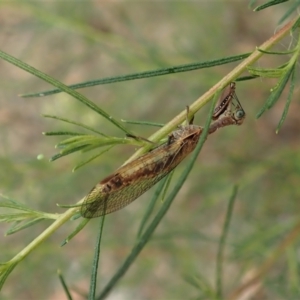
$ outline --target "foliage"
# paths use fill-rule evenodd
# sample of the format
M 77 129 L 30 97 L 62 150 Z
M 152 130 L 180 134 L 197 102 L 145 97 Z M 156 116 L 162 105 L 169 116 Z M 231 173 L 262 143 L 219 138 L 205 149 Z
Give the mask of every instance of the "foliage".
M 300 50 L 299 17 L 287 21 L 299 5 L 300 1 L 272 0 L 257 6 L 254 11 L 264 13 L 275 6 L 288 5 L 279 22 L 287 22 L 282 28 L 253 51 L 236 55 L 222 55 L 217 59 L 209 59 L 185 64 L 179 63 L 170 67 L 160 64 L 161 58 L 151 44 L 147 44 L 149 56 L 160 67 L 154 68 L 147 67 L 148 71 L 137 72 L 91 80 L 68 85 L 25 62 L 26 59 L 18 59 L 12 55 L 0 50 L 0 58 L 51 85 L 56 88 L 40 92 L 32 91 L 21 96 L 25 98 L 55 95 L 60 96 L 61 91 L 77 100 L 89 110 L 105 120 L 117 133 L 109 134 L 104 125 L 99 131 L 95 126 L 67 117 L 63 117 L 52 114 L 44 114 L 45 118 L 64 122 L 61 128 L 45 132 L 44 135 L 66 138 L 55 145 L 59 152 L 51 157 L 50 161 L 59 160 L 77 152 L 82 156 L 93 151 L 91 155 L 75 163 L 74 171 L 85 165 L 84 173 L 91 162 L 125 144 L 140 147 L 127 162 L 150 150 L 154 145 L 166 141 L 168 134 L 185 120 L 185 108 L 182 104 L 182 112 L 158 130 L 147 139 L 139 137 L 129 125 L 155 124 L 147 121 L 131 121 L 123 122 L 96 103 L 76 89 L 101 86 L 108 84 L 129 84 L 130 81 L 156 77 L 161 79 L 179 73 L 211 68 L 216 66 L 220 67 L 229 63 L 241 62 L 207 92 L 189 106 L 191 114 L 195 114 L 206 104 L 215 98 L 219 91 L 232 81 L 276 80 L 268 98 L 258 111 L 257 118 L 266 115 L 267 111 L 273 109 L 288 87 L 287 99 L 277 126 L 276 133 L 281 129 L 285 122 L 295 92 L 297 67 Z M 251 182 L 255 184 L 255 180 L 263 177 L 268 160 L 258 156 L 263 161 L 260 165 L 252 163 L 251 171 L 239 181 L 239 193 L 236 184 L 231 180 L 229 186 L 218 189 L 218 198 L 229 198 L 226 213 L 222 213 L 223 223 L 220 236 L 211 241 L 208 235 L 197 238 L 202 242 L 209 239 L 216 250 L 216 262 L 215 287 L 210 282 L 208 274 L 192 267 L 182 276 L 190 288 L 195 287 L 195 299 L 237 299 L 248 291 L 258 294 L 262 290 L 269 272 L 286 255 L 288 264 L 284 266 L 292 279 L 276 293 L 283 293 L 285 297 L 299 297 L 298 280 L 298 265 L 294 245 L 299 235 L 299 220 L 295 217 L 290 218 L 287 223 L 267 230 L 258 229 L 254 234 L 249 233 L 244 239 L 230 239 L 230 235 L 240 228 L 229 225 L 235 219 L 234 204 L 238 199 L 244 184 Z M 104 299 L 135 262 L 140 253 L 149 242 L 159 240 L 159 234 L 153 235 L 161 221 L 166 219 L 166 214 L 181 189 L 193 167 L 206 138 L 205 132 L 191 158 L 187 162 L 179 177 L 167 178 L 157 185 L 156 190 L 140 224 L 136 226 L 138 232 L 127 257 L 97 296 L 98 269 L 100 253 L 106 255 L 103 250 L 106 218 L 100 218 L 99 233 L 95 250 L 90 283 L 89 299 Z M 34 209 L 20 201 L 14 200 L 3 194 L 0 206 L 4 211 L 0 216 L 0 221 L 13 224 L 6 232 L 6 236 L 20 232 L 46 220 L 55 220 L 45 230 L 11 259 L 0 265 L 0 289 L 15 267 L 33 251 L 39 251 L 39 246 L 56 231 L 72 221 L 77 223 L 78 211 L 83 199 L 74 204 L 58 206 L 68 208 L 64 213 L 54 214 Z M 59 24 L 71 29 L 73 23 L 53 14 L 47 13 L 40 7 L 15 1 L 24 11 L 28 11 L 36 17 L 43 10 L 44 23 Z M 248 264 L 238 270 L 240 278 L 228 284 L 224 269 L 232 261 L 244 261 Z M 64 240 L 62 245 L 68 244 L 89 223 L 88 219 L 79 219 L 77 226 Z M 84 26 L 85 21 L 77 21 L 83 26 L 76 26 L 79 32 L 83 32 L 86 38 L 103 40 L 99 33 Z M 277 45 L 290 34 L 293 34 L 292 46 L 286 51 L 272 50 L 273 45 Z M 269 58 L 278 65 L 271 68 L 254 65 L 263 58 Z M 72 299 L 71 291 L 60 271 L 59 278 L 68 299 Z M 192 245 L 195 241 L 192 232 L 181 234 L 177 232 L 175 236 L 190 239 Z M 136 59 L 129 48 L 127 52 L 118 54 L 125 61 L 130 58 Z M 291 183 L 300 178 L 294 177 L 300 167 L 298 159 L 292 167 L 296 170 L 291 175 Z M 112 34 L 105 37 L 116 45 L 124 42 Z M 254 189 L 250 191 L 244 190 L 244 194 L 259 198 L 260 191 Z M 211 105 L 205 128 L 208 128 L 214 105 Z M 74 129 L 66 129 L 64 125 L 80 127 L 81 132 Z M 154 209 L 161 196 L 164 200 L 158 209 Z M 256 227 L 263 226 L 269 216 L 267 215 Z M 257 259 L 253 263 L 246 257 L 252 255 Z M 226 246 L 231 249 L 230 257 L 226 256 Z M 257 1 L 250 1 L 250 7 L 254 7 Z M 165 240 L 172 239 L 170 230 Z M 181 222 L 183 216 L 179 214 L 176 219 Z M 273 294 L 277 290 L 269 284 Z M 245 70 L 251 74 L 244 76 Z M 259 265 L 257 256 L 262 261 Z M 288 163 L 287 159 L 279 160 Z M 245 282 L 238 280 L 243 277 Z M 117 137 L 120 132 L 123 137 Z M 282 192 L 285 195 L 283 183 Z M 104 42 L 103 47 L 108 47 Z

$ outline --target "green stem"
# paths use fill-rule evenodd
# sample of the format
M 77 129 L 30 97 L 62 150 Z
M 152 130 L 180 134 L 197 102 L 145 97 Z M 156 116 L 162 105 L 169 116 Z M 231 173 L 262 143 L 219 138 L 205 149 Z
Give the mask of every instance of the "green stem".
M 217 253 L 216 276 L 216 291 L 217 299 L 223 299 L 223 289 L 222 285 L 223 285 L 222 281 L 223 271 L 223 259 L 224 253 L 225 243 L 229 229 L 229 226 L 233 210 L 235 199 L 237 194 L 238 186 L 234 186 L 232 194 L 229 200 L 226 216 L 225 220 L 221 237 L 219 242 L 218 255 Z
M 45 240 L 54 232 L 59 228 L 65 223 L 70 220 L 70 219 L 78 208 L 76 207 L 68 210 L 64 213 L 62 214 L 45 230 L 36 238 L 29 244 L 10 260 L 8 263 L 17 263 L 21 261 L 32 251 L 40 244 Z

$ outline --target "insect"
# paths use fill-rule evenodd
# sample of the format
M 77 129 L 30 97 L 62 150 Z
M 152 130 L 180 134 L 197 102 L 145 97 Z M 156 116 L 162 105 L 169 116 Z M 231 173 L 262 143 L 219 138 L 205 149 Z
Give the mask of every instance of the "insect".
M 120 209 L 131 203 L 169 173 L 189 154 L 195 149 L 204 127 L 191 124 L 181 126 L 170 134 L 166 143 L 158 147 L 121 167 L 112 174 L 104 179 L 95 186 L 84 199 L 81 209 L 81 215 L 86 218 L 92 218 L 101 216 L 111 213 Z M 219 99 L 214 111 L 212 118 L 213 122 L 209 128 L 209 134 L 213 133 L 219 128 L 230 125 L 238 125 L 242 124 L 245 117 L 245 113 L 235 93 L 235 83 L 231 82 L 229 86 L 225 88 Z M 187 106 L 187 119 L 189 110 Z

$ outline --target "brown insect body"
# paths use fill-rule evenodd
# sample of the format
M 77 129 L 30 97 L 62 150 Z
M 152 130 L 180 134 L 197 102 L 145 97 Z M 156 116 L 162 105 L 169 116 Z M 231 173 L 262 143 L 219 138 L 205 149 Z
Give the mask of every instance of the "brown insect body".
M 167 142 L 122 167 L 96 185 L 85 198 L 81 208 L 81 215 L 86 218 L 92 218 L 111 213 L 124 207 L 133 201 L 149 189 L 169 173 L 189 154 L 194 150 L 201 134 L 204 129 L 200 126 L 189 124 L 190 125 L 181 126 L 170 134 Z M 235 84 L 231 83 L 228 90 L 222 94 L 216 106 L 213 116 L 214 122 L 210 125 L 209 134 L 213 133 L 219 128 L 232 124 L 241 125 L 245 117 L 245 113 L 240 104 L 235 94 Z M 236 106 L 233 112 L 232 105 Z M 234 98 L 236 103 L 232 103 Z
M 124 207 L 137 198 L 159 181 L 175 168 L 186 156 L 194 150 L 202 130 L 201 126 L 187 125 L 178 130 L 173 132 L 169 137 L 169 141 L 165 144 L 156 148 L 142 156 L 120 168 L 115 172 L 96 185 L 86 197 L 81 209 L 81 214 L 86 218 L 92 218 L 111 213 Z

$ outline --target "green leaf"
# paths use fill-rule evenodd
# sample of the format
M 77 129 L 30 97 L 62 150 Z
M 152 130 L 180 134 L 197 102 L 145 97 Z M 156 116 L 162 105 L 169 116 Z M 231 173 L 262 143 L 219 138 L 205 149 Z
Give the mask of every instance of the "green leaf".
M 130 74 L 119 76 L 110 77 L 88 81 L 76 84 L 70 85 L 67 87 L 73 89 L 77 89 L 99 85 L 125 81 L 152 77 L 166 75 L 175 73 L 184 72 L 200 69 L 212 67 L 229 63 L 241 60 L 246 58 L 252 53 L 243 53 L 245 54 L 236 55 L 214 60 L 203 62 L 198 62 L 170 67 L 137 73 Z M 59 93 L 63 90 L 57 89 L 52 90 L 44 91 L 37 93 L 23 94 L 22 97 L 40 97 Z
M 256 75 L 251 75 L 249 76 L 243 76 L 239 77 L 234 81 L 239 82 L 243 81 L 252 80 L 260 77 Z
M 63 153 L 58 153 L 52 156 L 49 160 L 51 162 L 52 162 L 60 158 L 70 154 L 81 150 L 85 148 L 87 146 L 80 146 L 82 147 L 74 148 L 73 148 L 68 151 L 65 150 Z
M 113 137 L 100 137 L 92 135 L 83 135 L 79 136 L 74 136 L 70 138 L 64 140 L 60 142 L 55 147 L 62 150 L 50 158 L 51 162 L 69 154 L 79 151 L 86 152 L 102 147 L 107 146 L 122 145 L 126 144 L 140 147 L 145 145 L 145 142 L 149 143 L 149 141 L 138 137 L 132 138 L 127 136 L 123 138 Z M 106 148 L 106 149 L 90 158 L 76 166 L 81 166 L 85 164 L 99 156 L 110 149 L 111 147 Z M 76 170 L 79 167 L 75 167 Z
M 63 154 L 67 152 L 72 151 L 73 148 L 77 149 L 81 147 L 86 151 L 88 151 L 97 148 L 111 145 L 122 144 L 122 145 L 126 144 L 138 146 L 143 146 L 144 144 L 145 143 L 137 139 L 133 139 L 125 137 L 126 138 L 111 137 L 107 137 L 109 138 L 101 137 L 91 136 L 85 135 L 87 136 L 83 136 L 73 137 L 58 143 L 55 148 L 63 149 L 59 153 Z
M 39 216 L 37 217 L 42 217 L 48 219 L 55 219 L 58 217 L 54 214 L 51 214 L 36 210 L 33 209 L 28 207 L 23 204 L 12 199 L 2 194 L 0 194 L 1 197 L 5 199 L 5 200 L 0 201 L 0 207 L 9 208 L 11 209 L 25 211 L 25 213 L 19 213 L 1 214 L 0 216 L 0 220 L 9 221 L 14 221 L 28 218 L 33 216 L 34 217 Z
M 168 176 L 166 183 L 164 186 L 164 188 L 162 192 L 162 196 L 161 200 L 162 202 L 164 201 L 169 187 L 174 173 L 174 169 Z
M 232 215 L 234 204 L 236 197 L 238 189 L 238 186 L 234 186 L 232 193 L 232 194 L 229 200 L 227 209 L 226 216 L 219 244 L 217 257 L 216 270 L 216 283 L 217 299 L 223 299 L 223 288 L 222 284 L 223 278 L 222 279 L 223 273 L 223 259 L 224 253 L 225 243 L 229 229 L 229 226 Z
M 52 115 L 50 115 L 44 114 L 43 117 L 48 118 L 50 118 L 58 120 L 69 123 L 70 124 L 79 126 L 93 132 L 97 133 L 102 136 L 108 136 L 103 133 L 91 127 L 79 122 L 74 121 L 64 118 Z
M 157 187 L 150 201 L 142 219 L 137 233 L 137 238 L 140 238 L 141 234 L 142 235 L 144 228 L 149 220 L 151 215 L 154 210 L 155 205 L 157 202 L 161 193 L 163 190 L 167 180 L 169 176 L 166 176 L 159 182 Z
M 297 49 L 294 49 L 286 51 L 269 51 L 258 48 L 257 49 L 258 51 L 265 54 L 278 55 L 284 55 L 291 54 L 297 51 Z
M 266 101 L 264 105 L 258 113 L 257 112 L 256 118 L 259 118 L 265 111 L 269 109 L 277 102 L 283 91 L 293 71 L 294 67 L 293 65 L 282 77 L 279 82 L 276 86 L 272 91 L 272 92 Z
M 290 0 L 272 0 L 268 2 L 255 8 L 253 11 L 259 11 L 271 6 L 277 5 L 288 1 Z
M 82 136 L 77 136 L 66 139 L 58 143 L 55 147 L 59 149 L 64 149 L 71 145 L 75 147 L 78 146 L 89 144 L 90 141 L 94 142 L 98 140 L 98 139 L 101 140 L 102 138 L 98 138 L 97 136 L 91 135 L 80 135 Z M 104 138 L 102 139 L 106 140 L 106 138 Z
M 25 212 L 23 213 L 14 213 L 0 214 L 0 222 L 11 222 L 22 221 L 26 219 L 32 218 L 36 216 L 36 214 L 32 213 Z
M 276 69 L 270 68 L 258 68 L 250 67 L 251 66 L 247 67 L 248 71 L 253 75 L 266 78 L 278 78 L 282 76 L 286 71 L 285 69 L 281 68 L 274 68 Z
M 4 264 L 0 264 L 0 292 L 6 280 L 9 275 L 14 269 L 18 263 L 19 262 L 14 262 L 10 261 L 10 262 Z
M 0 193 L 0 197 L 4 198 L 6 200 L 1 200 L 0 203 L 0 207 L 3 207 L 16 209 L 25 211 L 34 212 L 30 208 L 19 202 L 8 197 L 8 196 L 1 194 Z
M 82 161 L 75 166 L 72 171 L 74 172 L 78 169 L 84 166 L 93 160 L 99 157 L 114 147 L 114 145 L 113 145 L 109 147 L 107 147 L 107 148 L 92 156 L 87 159 Z
M 300 25 L 300 16 L 294 24 L 291 30 L 293 33 Z M 300 5 L 300 0 L 299 3 L 298 5 Z
M 121 119 L 121 121 L 128 124 L 139 125 L 150 126 L 159 127 L 163 127 L 165 124 L 153 122 L 144 121 L 128 120 Z
M 202 297 L 198 297 L 195 299 L 209 299 L 213 300 L 216 299 L 216 295 L 214 289 L 210 283 L 207 279 L 207 276 L 203 276 L 202 274 L 197 274 L 197 276 L 191 276 L 191 274 L 184 274 L 183 277 L 185 281 L 194 287 L 199 291 L 202 293 L 200 294 L 204 296 Z
M 104 229 L 105 215 L 100 218 L 99 234 L 98 232 L 98 235 L 96 245 L 94 253 L 94 258 L 93 263 L 91 276 L 89 293 L 88 298 L 88 300 L 95 300 L 96 291 L 97 279 L 98 269 L 100 254 L 100 250 L 102 238 L 103 230 Z
M 62 131 L 59 131 L 55 132 L 44 132 L 42 133 L 46 136 L 62 136 L 66 135 L 73 136 L 78 136 L 87 135 L 84 133 L 72 132 Z
M 70 95 L 106 119 L 113 124 L 118 128 L 128 134 L 132 134 L 131 132 L 109 114 L 96 105 L 95 103 L 91 101 L 83 95 L 65 85 L 61 82 L 50 76 L 40 71 L 18 59 L 0 50 L 0 57 L 6 61 L 16 66 L 49 83 L 56 87 L 61 91 L 63 91 Z
M 284 121 L 286 118 L 292 98 L 295 86 L 295 80 L 296 68 L 294 67 L 292 72 L 291 79 L 290 87 L 288 96 L 283 113 L 280 120 L 276 130 L 276 134 L 278 134 L 278 133 L 284 122 Z
M 90 220 L 91 219 L 82 218 L 82 221 L 80 223 L 73 232 L 69 235 L 67 237 L 61 244 L 61 248 L 62 247 L 68 243 L 69 243 L 69 241 L 81 231 L 86 225 Z
M 68 287 L 64 278 L 60 270 L 57 271 L 59 278 L 59 279 L 66 294 L 66 296 L 68 300 L 72 300 L 72 297 Z
M 83 153 L 94 150 L 94 149 L 99 148 L 99 147 L 96 143 L 95 145 L 87 145 L 83 150 L 82 148 L 82 153 Z M 106 152 L 107 152 L 107 148 L 106 147 L 103 153 Z M 113 147 L 116 145 L 114 144 L 111 146 Z M 106 146 L 104 145 L 102 146 L 101 147 L 102 147 Z
M 81 207 L 81 204 L 61 204 L 57 203 L 56 205 L 61 208 L 70 208 Z
M 31 220 L 26 221 L 28 222 L 18 222 L 13 226 L 5 232 L 5 235 L 10 235 L 17 232 L 27 228 L 43 220 L 45 220 L 46 219 L 42 217 L 38 217 Z

